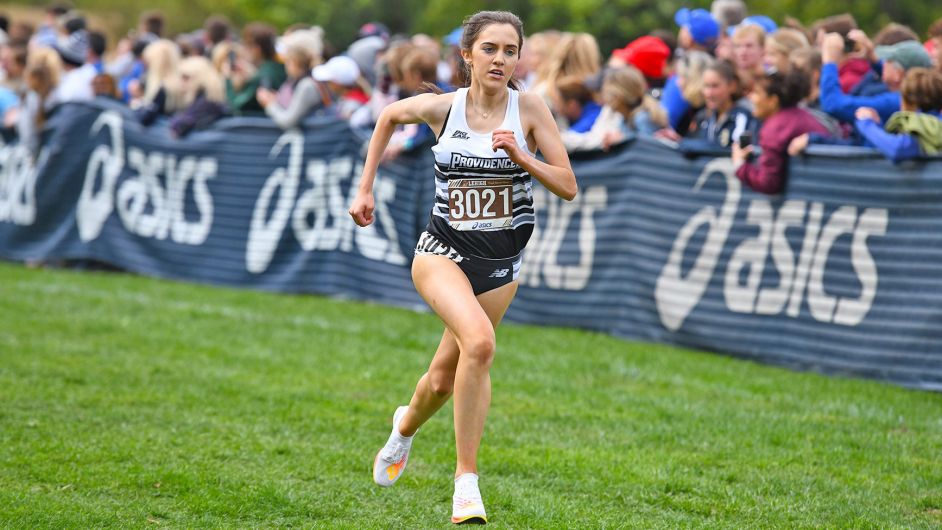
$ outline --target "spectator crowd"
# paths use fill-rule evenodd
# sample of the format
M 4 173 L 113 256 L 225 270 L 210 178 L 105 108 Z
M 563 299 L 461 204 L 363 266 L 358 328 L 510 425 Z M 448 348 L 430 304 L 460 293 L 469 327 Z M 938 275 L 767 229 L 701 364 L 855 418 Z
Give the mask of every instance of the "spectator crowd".
M 933 22 L 923 37 L 910 27 L 891 22 L 872 37 L 860 29 L 851 14 L 834 15 L 806 26 L 790 18 L 780 25 L 766 16 L 748 13 L 742 0 L 714 0 L 711 10 L 682 8 L 674 16 L 676 27 L 651 31 L 604 56 L 592 34 L 546 30 L 527 36 L 515 74 L 517 87 L 540 94 L 552 111 L 569 151 L 607 149 L 631 137 L 648 136 L 682 149 L 729 150 L 740 180 L 759 192 L 775 194 L 783 190 L 789 157 L 798 156 L 811 144 L 874 146 L 893 162 L 942 153 L 942 19 Z M 465 84 L 459 51 L 460 27 L 441 39 L 426 35 L 394 35 L 380 22 L 364 24 L 347 50 L 335 50 L 322 28 L 303 24 L 292 25 L 282 34 L 264 23 L 250 23 L 237 32 L 224 16 L 210 16 L 200 29 L 171 38 L 164 33 L 165 20 L 158 11 L 142 14 L 137 28 L 111 46 L 104 33 L 91 28 L 82 14 L 64 5 L 52 5 L 38 28 L 0 16 L 0 116 L 5 137 L 15 136 L 35 154 L 44 122 L 63 103 L 105 98 L 127 105 L 145 127 L 164 120 L 174 136 L 183 137 L 226 116 L 267 115 L 280 128 L 298 127 L 310 114 L 327 113 L 347 119 L 354 128 L 370 128 L 385 105 L 425 90 L 448 91 Z M 411 125 L 397 130 L 385 155 L 389 159 L 435 141 L 428 126 Z

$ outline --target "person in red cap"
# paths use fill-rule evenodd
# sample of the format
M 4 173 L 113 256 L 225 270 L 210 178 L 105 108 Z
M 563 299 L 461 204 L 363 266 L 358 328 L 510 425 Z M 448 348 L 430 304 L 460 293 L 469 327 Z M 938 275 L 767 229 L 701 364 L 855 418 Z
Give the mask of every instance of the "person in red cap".
M 613 51 L 609 63 L 610 67 L 633 66 L 643 74 L 647 81 L 649 86 L 663 86 L 665 70 L 671 53 L 669 47 L 661 40 L 652 36 L 642 36 L 622 48 Z

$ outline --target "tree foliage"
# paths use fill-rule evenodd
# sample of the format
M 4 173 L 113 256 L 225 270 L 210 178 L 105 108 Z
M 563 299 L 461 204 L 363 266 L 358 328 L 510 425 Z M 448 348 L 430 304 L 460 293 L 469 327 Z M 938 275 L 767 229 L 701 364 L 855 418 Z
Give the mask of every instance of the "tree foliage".
M 266 21 L 282 29 L 296 22 L 323 26 L 329 39 L 340 50 L 353 40 L 359 26 L 368 21 L 382 21 L 394 31 L 406 33 L 424 32 L 436 36 L 442 36 L 458 26 L 466 15 L 485 9 L 500 9 L 514 11 L 523 19 L 528 33 L 551 28 L 572 31 L 586 31 L 596 36 L 604 53 L 656 28 L 674 31 L 673 14 L 680 6 L 709 8 L 709 0 L 438 0 L 316 0 L 312 2 L 299 2 L 295 0 L 150 0 L 146 3 L 121 0 L 83 0 L 79 6 L 85 10 L 110 14 L 109 19 L 124 23 L 123 31 L 133 26 L 138 15 L 146 9 L 159 9 L 167 15 L 169 31 L 175 33 L 196 29 L 211 12 L 225 14 L 238 26 L 254 20 Z M 931 22 L 942 17 L 942 3 L 922 0 L 849 0 L 839 3 L 798 0 L 749 0 L 750 12 L 766 14 L 781 24 L 788 15 L 808 24 L 819 18 L 843 12 L 851 12 L 865 30 L 874 32 L 888 22 L 894 21 L 909 25 L 918 33 L 923 34 Z M 42 6 L 49 2 L 33 0 L 33 5 Z

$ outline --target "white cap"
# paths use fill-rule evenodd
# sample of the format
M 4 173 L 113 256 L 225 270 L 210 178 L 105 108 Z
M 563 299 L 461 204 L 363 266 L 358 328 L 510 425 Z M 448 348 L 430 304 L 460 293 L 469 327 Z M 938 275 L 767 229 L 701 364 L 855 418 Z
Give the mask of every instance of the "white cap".
M 360 71 L 355 61 L 349 57 L 345 56 L 337 56 L 330 59 L 327 63 L 318 66 L 313 69 L 312 74 L 315 80 L 323 82 L 329 81 L 344 86 L 354 86 L 360 75 Z

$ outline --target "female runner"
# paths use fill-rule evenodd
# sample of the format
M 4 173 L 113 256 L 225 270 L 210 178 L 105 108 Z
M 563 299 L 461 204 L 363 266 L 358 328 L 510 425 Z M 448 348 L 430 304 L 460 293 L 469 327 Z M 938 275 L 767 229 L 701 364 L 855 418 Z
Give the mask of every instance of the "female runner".
M 378 164 L 396 125 L 425 122 L 436 132 L 435 159 L 436 198 L 427 227 L 417 244 L 411 273 L 417 290 L 445 324 L 444 334 L 427 371 L 419 380 L 409 405 L 395 410 L 391 435 L 374 460 L 373 480 L 381 486 L 391 486 L 404 472 L 414 434 L 453 394 L 457 459 L 452 523 L 486 523 L 486 514 L 478 487 L 477 454 L 491 397 L 489 369 L 495 353 L 495 330 L 515 294 L 523 249 L 532 233 L 534 221 L 530 176 L 537 178 L 549 191 L 568 201 L 577 194 L 577 183 L 551 113 L 539 96 L 517 92 L 511 79 L 523 44 L 522 22 L 510 12 L 483 11 L 465 19 L 461 51 L 471 86 L 446 94 L 423 94 L 393 103 L 381 113 L 370 142 L 358 192 L 348 212 L 360 227 L 373 223 L 374 200 L 372 190 Z M 539 149 L 545 162 L 533 156 Z

